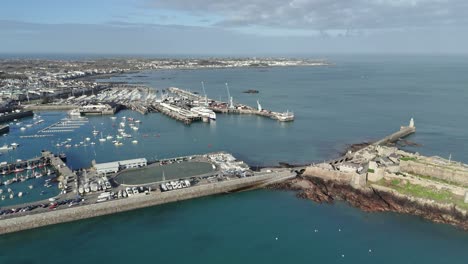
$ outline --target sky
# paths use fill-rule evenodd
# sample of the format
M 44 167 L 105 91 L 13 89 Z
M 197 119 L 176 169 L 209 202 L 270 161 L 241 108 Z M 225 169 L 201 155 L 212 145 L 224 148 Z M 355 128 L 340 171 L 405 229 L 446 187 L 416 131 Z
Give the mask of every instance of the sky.
M 468 54 L 468 0 L 462 0 L 78 0 L 2 0 L 0 7 L 0 53 L 63 53 L 86 54 L 154 54 L 235 55 L 277 55 L 300 54 L 342 53 L 401 53 Z

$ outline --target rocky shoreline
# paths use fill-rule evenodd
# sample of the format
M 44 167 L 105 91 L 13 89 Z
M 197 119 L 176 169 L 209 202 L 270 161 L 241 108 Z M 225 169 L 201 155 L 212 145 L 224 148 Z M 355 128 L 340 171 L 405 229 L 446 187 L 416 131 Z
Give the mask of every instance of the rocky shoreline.
M 318 203 L 332 203 L 336 200 L 341 200 L 366 212 L 394 212 L 415 215 L 434 222 L 439 223 L 449 224 L 468 231 L 468 215 L 466 211 L 449 204 L 442 204 L 418 198 L 411 197 L 403 195 L 385 187 L 372 185 L 364 188 L 355 189 L 348 183 L 339 181 L 324 179 L 319 177 L 300 175 L 297 178 L 269 186 L 269 188 L 281 190 L 292 190 L 297 192 L 297 197 L 314 201 Z

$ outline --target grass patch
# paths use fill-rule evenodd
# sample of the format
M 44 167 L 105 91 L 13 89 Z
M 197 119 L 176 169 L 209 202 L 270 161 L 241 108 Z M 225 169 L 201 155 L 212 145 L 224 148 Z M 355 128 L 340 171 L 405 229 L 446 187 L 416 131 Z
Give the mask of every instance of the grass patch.
M 374 169 L 368 169 L 367 172 L 370 173 L 374 173 L 375 172 Z
M 468 209 L 468 204 L 464 203 L 463 198 L 464 197 L 458 196 L 447 190 L 440 190 L 433 187 L 427 187 L 415 184 L 412 184 L 407 181 L 403 181 L 399 179 L 393 179 L 389 181 L 384 179 L 383 179 L 378 182 L 378 184 L 395 190 L 402 194 L 420 198 L 428 199 L 443 203 L 453 203 L 464 209 Z

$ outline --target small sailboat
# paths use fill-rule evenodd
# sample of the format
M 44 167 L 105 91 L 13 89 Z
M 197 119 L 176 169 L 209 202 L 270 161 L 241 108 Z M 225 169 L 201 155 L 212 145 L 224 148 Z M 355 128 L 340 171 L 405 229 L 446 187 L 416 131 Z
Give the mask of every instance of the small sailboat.
M 18 197 L 22 197 L 23 195 L 22 191 L 21 193 L 20 191 L 18 194 Z
M 101 138 L 98 140 L 101 142 L 105 142 L 106 140 L 106 138 L 103 138 L 102 133 L 101 131 Z
M 138 144 L 138 140 L 133 140 L 132 143 L 134 144 Z

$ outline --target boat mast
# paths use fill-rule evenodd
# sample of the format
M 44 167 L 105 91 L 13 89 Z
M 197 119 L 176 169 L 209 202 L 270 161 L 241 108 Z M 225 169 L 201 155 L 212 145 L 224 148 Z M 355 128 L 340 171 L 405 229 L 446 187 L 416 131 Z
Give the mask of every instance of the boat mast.
M 207 99 L 207 97 L 205 89 L 204 82 L 203 81 L 201 82 L 204 95 L 205 101 L 205 106 L 208 106 Z
M 233 109 L 234 107 L 233 103 L 233 99 L 230 94 L 228 83 L 227 82 L 225 83 L 228 95 L 229 103 L 229 109 Z

